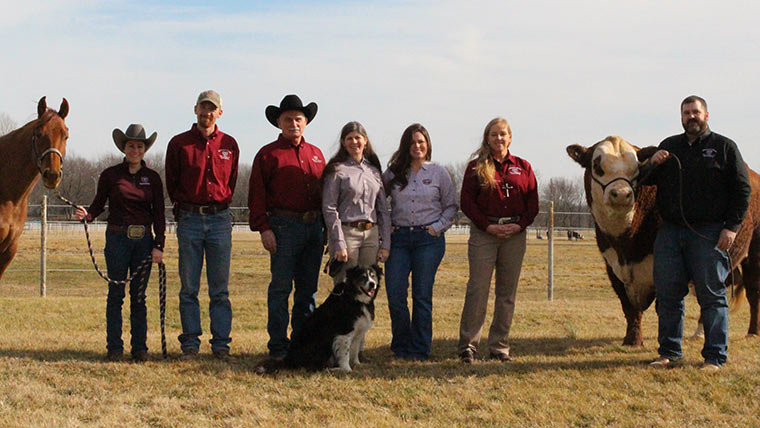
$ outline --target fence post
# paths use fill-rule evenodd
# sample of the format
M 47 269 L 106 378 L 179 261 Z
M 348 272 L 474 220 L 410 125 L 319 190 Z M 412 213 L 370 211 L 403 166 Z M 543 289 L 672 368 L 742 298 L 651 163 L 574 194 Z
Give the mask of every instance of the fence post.
M 548 243 L 548 300 L 551 301 L 553 300 L 553 268 L 554 254 L 553 243 L 554 221 L 554 204 L 551 200 L 549 204 L 548 229 L 547 233 Z
M 41 212 L 41 233 L 40 260 L 40 296 L 45 298 L 46 294 L 46 252 L 47 230 L 47 195 L 42 195 Z

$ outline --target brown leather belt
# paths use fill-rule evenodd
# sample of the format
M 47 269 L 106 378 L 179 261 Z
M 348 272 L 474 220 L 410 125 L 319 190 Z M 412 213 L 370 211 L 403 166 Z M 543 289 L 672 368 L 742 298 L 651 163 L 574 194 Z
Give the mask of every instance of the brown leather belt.
M 145 232 L 148 227 L 143 225 L 123 225 L 107 224 L 107 231 L 122 233 L 126 233 L 128 238 L 133 239 L 142 239 L 145 234 Z
M 316 222 L 319 217 L 319 211 L 313 210 L 315 211 L 297 212 L 280 209 L 273 209 L 268 212 L 272 215 L 287 217 L 301 222 L 307 224 L 312 224 Z
M 519 222 L 520 218 L 519 214 L 518 216 L 504 217 L 487 217 L 488 220 L 490 224 L 511 224 Z
M 370 230 L 376 224 L 368 221 L 354 221 L 356 222 L 342 223 L 344 224 L 350 227 L 351 227 L 364 231 Z
M 216 204 L 200 205 L 182 202 L 179 202 L 178 205 L 180 210 L 196 213 L 203 215 L 212 215 L 225 210 L 230 206 L 227 204 Z

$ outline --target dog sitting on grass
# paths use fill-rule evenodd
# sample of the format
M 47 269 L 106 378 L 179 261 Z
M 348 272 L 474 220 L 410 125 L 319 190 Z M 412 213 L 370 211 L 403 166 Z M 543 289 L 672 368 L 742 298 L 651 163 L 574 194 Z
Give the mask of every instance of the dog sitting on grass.
M 305 368 L 312 371 L 322 370 L 326 368 L 349 372 L 359 364 L 359 353 L 363 348 L 366 332 L 373 326 L 374 316 L 374 301 L 378 292 L 383 269 L 376 265 L 370 266 L 358 266 L 348 269 L 343 280 L 336 284 L 325 302 L 306 318 L 301 328 L 293 333 L 288 352 L 283 360 L 269 359 L 263 361 L 256 368 L 256 372 L 261 374 L 274 372 L 280 369 Z

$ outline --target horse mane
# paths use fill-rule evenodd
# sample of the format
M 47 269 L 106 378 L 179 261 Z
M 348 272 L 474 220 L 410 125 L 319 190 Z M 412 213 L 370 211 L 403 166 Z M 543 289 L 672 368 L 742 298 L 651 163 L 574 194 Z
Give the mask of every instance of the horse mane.
M 44 125 L 57 115 L 57 112 L 48 107 L 41 117 L 33 120 L 1 137 L 0 135 L 0 146 L 4 146 L 6 142 L 19 140 L 20 141 L 31 140 L 31 135 L 36 127 Z

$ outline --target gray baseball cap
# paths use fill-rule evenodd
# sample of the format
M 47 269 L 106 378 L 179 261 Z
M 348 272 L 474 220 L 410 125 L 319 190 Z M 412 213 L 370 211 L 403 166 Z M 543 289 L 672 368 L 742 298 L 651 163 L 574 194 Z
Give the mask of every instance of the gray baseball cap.
M 200 105 L 202 102 L 207 101 L 212 103 L 218 108 L 222 108 L 222 102 L 221 97 L 216 91 L 212 90 L 207 90 L 200 93 L 197 100 L 196 105 Z

